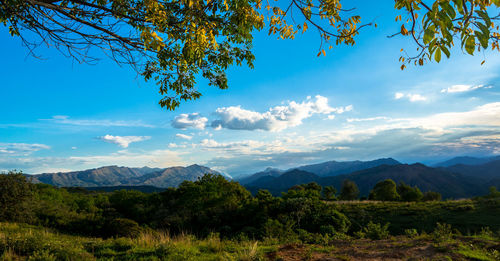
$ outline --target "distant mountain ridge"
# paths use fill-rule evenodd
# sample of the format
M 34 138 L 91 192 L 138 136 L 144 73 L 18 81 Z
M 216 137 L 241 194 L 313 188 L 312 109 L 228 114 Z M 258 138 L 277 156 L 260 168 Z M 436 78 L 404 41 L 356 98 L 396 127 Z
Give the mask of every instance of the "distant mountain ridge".
M 172 167 L 163 169 L 159 168 L 150 168 L 146 167 L 140 168 L 135 168 L 112 166 L 108 166 L 99 168 L 80 171 L 52 173 L 47 173 L 35 175 L 26 175 L 35 183 L 44 183 L 61 187 L 92 187 L 115 186 L 132 186 L 147 185 L 162 188 L 173 187 L 177 186 L 184 180 L 194 181 L 208 173 L 221 174 L 218 172 L 210 169 L 210 168 L 194 164 L 186 167 Z
M 341 189 L 342 183 L 345 179 L 353 180 L 357 185 L 360 191 L 360 195 L 367 196 L 372 188 L 380 181 L 387 179 L 393 179 L 396 183 L 403 182 L 409 185 L 419 187 L 423 192 L 428 191 L 435 191 L 441 193 L 444 198 L 463 198 L 486 194 L 487 193 L 489 184 L 496 184 L 497 180 L 492 179 L 489 183 L 484 180 L 454 172 L 448 170 L 443 168 L 432 168 L 419 163 L 414 164 L 381 165 L 347 174 L 323 177 L 312 173 L 297 169 L 286 172 L 277 177 L 262 177 L 244 186 L 254 193 L 260 189 L 266 189 L 275 195 L 288 190 L 291 186 L 312 182 L 316 182 L 320 185 L 325 186 L 333 186 L 339 190 Z
M 432 165 L 434 167 L 450 167 L 456 165 L 479 165 L 494 161 L 500 160 L 500 156 L 486 157 L 479 158 L 475 157 L 465 156 L 461 156 L 459 157 L 455 157 L 451 159 Z
M 308 165 L 297 167 L 297 169 L 313 173 L 321 177 L 332 176 L 347 174 L 357 171 L 366 169 L 382 165 L 397 165 L 401 163 L 396 160 L 392 158 L 383 158 L 370 161 L 343 161 L 345 162 L 332 161 L 316 164 Z
M 347 174 L 357 171 L 374 167 L 382 165 L 396 165 L 401 163 L 391 158 L 382 158 L 377 160 L 367 161 L 329 161 L 321 163 L 301 166 L 293 168 L 286 170 L 282 170 L 271 168 L 267 168 L 266 170 L 237 179 L 242 184 L 249 184 L 257 180 L 262 177 L 268 176 L 277 177 L 284 173 L 288 172 L 292 170 L 296 169 L 312 173 L 321 177 L 332 176 Z

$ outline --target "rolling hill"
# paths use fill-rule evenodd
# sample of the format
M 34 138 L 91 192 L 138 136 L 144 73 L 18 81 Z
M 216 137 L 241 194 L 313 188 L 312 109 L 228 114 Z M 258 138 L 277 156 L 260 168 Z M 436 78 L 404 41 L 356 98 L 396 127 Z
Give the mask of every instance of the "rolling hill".
M 342 162 L 338 161 L 331 161 L 315 164 L 301 166 L 294 168 L 285 171 L 273 168 L 267 168 L 266 170 L 242 177 L 237 180 L 242 184 L 249 184 L 257 180 L 262 177 L 268 176 L 277 177 L 284 173 L 292 170 L 297 169 L 315 174 L 322 177 L 330 176 L 334 176 L 338 175 L 347 174 L 357 171 L 374 167 L 381 165 L 396 165 L 401 163 L 391 158 L 384 158 L 370 161 L 346 161 Z
M 163 169 L 143 167 L 145 168 L 133 168 L 113 166 L 109 166 L 93 169 L 62 173 L 47 173 L 35 175 L 26 175 L 35 183 L 44 183 L 61 187 L 98 187 L 121 186 L 134 186 L 147 185 L 162 188 L 178 186 L 184 180 L 194 181 L 205 174 L 209 173 L 220 174 L 214 171 L 209 168 L 195 164 L 187 167 L 172 167 Z
M 444 169 L 436 168 L 432 168 L 419 163 L 415 164 L 383 165 L 355 172 L 349 174 L 326 177 L 321 177 L 312 173 L 299 170 L 294 170 L 286 172 L 278 177 L 262 177 L 249 184 L 245 185 L 250 191 L 255 192 L 259 189 L 266 189 L 275 195 L 279 195 L 282 192 L 295 185 L 312 182 L 316 182 L 323 186 L 331 185 L 340 190 L 343 180 L 348 179 L 354 181 L 358 186 L 362 196 L 367 196 L 377 182 L 387 179 L 393 179 L 396 183 L 403 182 L 409 185 L 419 187 L 423 192 L 428 191 L 436 191 L 442 194 L 444 198 L 462 198 L 485 194 L 488 188 L 485 183 L 478 179 L 451 172 Z

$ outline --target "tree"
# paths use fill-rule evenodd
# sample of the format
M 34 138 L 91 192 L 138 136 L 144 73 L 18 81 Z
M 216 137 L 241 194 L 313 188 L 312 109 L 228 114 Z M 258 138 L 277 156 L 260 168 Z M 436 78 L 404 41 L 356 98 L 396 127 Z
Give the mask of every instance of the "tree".
M 369 199 L 373 200 L 390 201 L 394 201 L 399 200 L 400 197 L 396 190 L 396 183 L 391 179 L 386 179 L 386 180 L 378 182 L 370 193 L 369 198 Z
M 266 23 L 270 34 L 282 39 L 292 39 L 300 32 L 304 33 L 310 27 L 316 29 L 320 37 L 319 56 L 335 45 L 354 45 L 356 36 L 363 27 L 377 25 L 373 23 L 361 23 L 361 17 L 353 13 L 354 8 L 345 8 L 340 0 L 315 0 L 305 1 L 293 0 L 269 2 L 258 0 L 186 0 L 174 1 L 148 0 L 0 0 L 0 22 L 9 27 L 10 34 L 20 38 L 31 54 L 35 55 L 36 47 L 43 44 L 57 48 L 65 55 L 82 62 L 95 62 L 98 58 L 92 49 L 99 49 L 119 64 L 129 64 L 147 79 L 155 81 L 163 98 L 159 102 L 162 107 L 173 110 L 183 101 L 200 98 L 201 93 L 196 87 L 196 78 L 201 76 L 208 80 L 210 85 L 223 89 L 229 87 L 225 72 L 229 65 L 246 63 L 249 67 L 253 67 L 254 56 L 251 50 L 254 31 L 265 29 Z M 408 22 L 412 27 L 407 29 L 402 23 L 401 30 L 392 36 L 401 35 L 410 37 L 416 43 L 417 55 L 411 56 L 406 54 L 400 58 L 403 70 L 409 62 L 421 65 L 430 60 L 441 61 L 441 52 L 450 57 L 450 47 L 459 44 L 468 53 L 472 55 L 476 49 L 500 49 L 498 41 L 500 35 L 495 23 L 500 17 L 489 15 L 500 5 L 500 1 L 446 0 L 429 0 L 427 4 L 420 0 L 395 0 L 395 8 L 402 12 L 395 21 Z
M 286 193 L 282 193 L 282 197 L 285 199 L 292 198 L 308 198 L 319 199 L 321 196 L 321 192 L 322 188 L 318 183 L 314 182 L 307 183 L 309 184 L 296 185 L 290 188 Z
M 324 199 L 327 200 L 334 200 L 336 195 L 337 191 L 333 186 L 325 186 L 324 188 L 323 186 L 323 191 Z
M 442 198 L 441 194 L 437 192 L 429 191 L 424 193 L 422 201 L 440 201 Z
M 26 218 L 26 203 L 30 200 L 33 193 L 32 189 L 32 185 L 21 172 L 10 171 L 6 174 L 4 173 L 0 173 L 0 220 L 15 221 L 21 221 L 20 218 Z
M 341 192 L 339 198 L 342 200 L 354 200 L 358 198 L 359 194 L 359 190 L 355 182 L 351 181 L 346 179 L 347 180 L 344 180 L 342 185 Z
M 400 196 L 401 201 L 409 202 L 413 201 L 418 202 L 416 201 L 421 201 L 423 197 L 423 194 L 418 187 L 412 187 L 408 185 L 403 182 L 400 182 L 397 187 L 397 192 Z

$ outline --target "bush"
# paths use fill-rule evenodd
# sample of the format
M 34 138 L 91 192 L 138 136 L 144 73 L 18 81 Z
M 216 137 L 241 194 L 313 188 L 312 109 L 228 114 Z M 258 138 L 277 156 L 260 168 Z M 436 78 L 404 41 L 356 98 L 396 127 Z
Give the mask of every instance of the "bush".
M 139 236 L 142 230 L 138 223 L 132 220 L 124 218 L 117 218 L 113 220 L 109 226 L 109 231 L 111 236 L 122 237 L 135 237 Z
M 427 191 L 429 192 L 425 192 L 422 199 L 424 201 L 441 201 L 442 197 L 440 193 L 431 191 Z
M 437 223 L 436 227 L 432 235 L 435 242 L 442 242 L 447 241 L 452 239 L 453 234 L 452 230 L 451 225 L 443 223 L 444 224 L 438 223 Z
M 419 234 L 417 230 L 418 229 L 405 229 L 404 231 L 405 235 L 409 238 L 414 238 L 418 236 Z
M 284 241 L 288 242 L 297 240 L 297 235 L 294 233 L 293 228 L 293 223 L 291 222 L 287 222 L 283 224 L 277 220 L 272 219 L 268 219 L 263 228 L 264 232 L 264 237 L 269 238 L 281 239 L 280 240 L 280 241 Z
M 389 230 L 388 232 L 389 223 L 387 223 L 383 226 L 380 226 L 382 225 L 377 223 L 377 224 L 370 221 L 367 225 L 363 230 L 367 238 L 374 240 L 387 239 L 389 236 Z

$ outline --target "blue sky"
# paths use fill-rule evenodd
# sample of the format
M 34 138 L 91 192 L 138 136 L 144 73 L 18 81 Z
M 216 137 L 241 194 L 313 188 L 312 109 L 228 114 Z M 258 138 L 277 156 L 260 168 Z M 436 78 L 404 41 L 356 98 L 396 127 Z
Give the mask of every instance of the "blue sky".
M 157 88 L 153 83 L 145 82 L 131 68 L 118 66 L 104 57 L 97 65 L 79 64 L 64 57 L 52 48 L 39 48 L 37 53 L 45 59 L 30 58 L 18 39 L 9 36 L 5 28 L 1 28 L 0 74 L 2 78 L 0 93 L 0 170 L 18 169 L 27 173 L 78 170 L 108 165 L 167 167 L 197 163 L 237 176 L 270 167 L 287 168 L 303 164 L 334 160 L 366 160 L 390 156 L 403 162 L 433 162 L 459 155 L 486 156 L 500 154 L 500 91 L 498 87 L 500 62 L 498 53 L 481 53 L 472 57 L 455 48 L 450 59 L 400 71 L 398 60 L 401 48 L 411 51 L 416 47 L 408 38 L 386 38 L 401 26 L 393 20 L 397 14 L 391 1 L 384 6 L 361 3 L 358 12 L 366 22 L 374 20 L 380 25 L 362 30 L 354 47 L 341 46 L 327 52 L 327 56 L 316 57 L 320 39 L 313 30 L 292 40 L 277 40 L 263 31 L 255 34 L 254 51 L 256 57 L 255 68 L 233 67 L 228 71 L 230 89 L 218 90 L 200 80 L 197 86 L 203 94 L 201 99 L 185 103 L 173 112 L 160 108 Z M 486 58 L 485 65 L 479 65 Z

